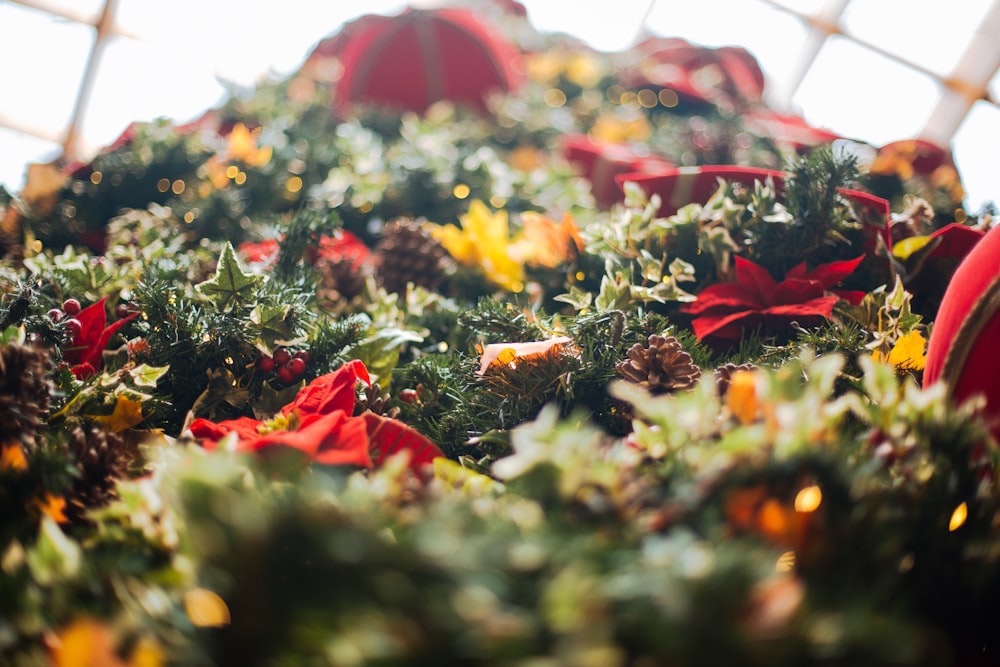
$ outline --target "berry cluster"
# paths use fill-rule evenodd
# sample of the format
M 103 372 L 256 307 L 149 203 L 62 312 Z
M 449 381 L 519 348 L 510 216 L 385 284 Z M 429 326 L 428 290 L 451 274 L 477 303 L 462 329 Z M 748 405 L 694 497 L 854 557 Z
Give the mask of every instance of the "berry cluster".
M 292 351 L 283 347 L 278 347 L 272 356 L 261 356 L 257 362 L 257 370 L 266 375 L 274 374 L 278 381 L 283 384 L 290 385 L 302 378 L 305 373 L 309 360 L 309 353 L 305 350 Z
M 70 340 L 74 340 L 79 336 L 82 331 L 82 323 L 75 317 L 82 311 L 82 305 L 77 299 L 69 298 L 62 303 L 61 308 L 53 308 L 48 311 L 47 316 L 55 323 L 61 323 Z

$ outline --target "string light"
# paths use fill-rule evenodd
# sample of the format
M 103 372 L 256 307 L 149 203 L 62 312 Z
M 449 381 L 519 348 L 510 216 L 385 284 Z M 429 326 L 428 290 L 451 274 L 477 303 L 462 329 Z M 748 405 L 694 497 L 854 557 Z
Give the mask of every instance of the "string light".
M 675 108 L 679 103 L 679 98 L 676 92 L 672 90 L 664 88 L 659 92 L 658 97 L 660 104 L 668 108 Z
M 158 191 L 162 193 L 166 193 L 170 188 L 170 183 L 169 179 L 165 178 L 161 178 L 157 183 L 157 187 Z
M 556 88 L 550 88 L 543 93 L 543 98 L 547 106 L 554 108 L 558 108 L 563 106 L 567 103 L 567 98 L 564 92 Z
M 246 182 L 247 178 L 246 172 L 239 171 L 233 179 L 234 183 L 238 185 L 242 185 Z
M 803 513 L 809 513 L 815 511 L 820 505 L 822 501 L 822 492 L 818 486 L 813 485 L 804 488 L 799 491 L 795 498 L 794 503 L 795 511 Z
M 952 532 L 958 529 L 966 522 L 968 515 L 968 510 L 966 502 L 962 502 L 952 513 L 949 524 L 949 531 Z
M 297 176 L 292 176 L 286 180 L 286 190 L 291 193 L 295 193 L 299 192 L 302 188 L 303 182 L 301 178 Z
M 464 199 L 468 197 L 471 193 L 471 189 L 468 185 L 460 183 L 454 186 L 452 193 L 455 198 L 460 199 Z
M 641 89 L 637 95 L 638 104 L 645 108 L 652 108 L 656 106 L 658 102 L 658 97 L 652 90 L 646 89 Z
M 103 174 L 99 171 L 95 171 L 90 175 L 90 180 L 95 186 L 101 183 L 103 179 Z
M 171 190 L 175 195 L 179 195 L 183 193 L 185 189 L 186 185 L 184 181 L 179 179 L 172 182 Z
M 229 165 L 226 169 L 225 173 L 227 178 L 231 179 L 235 179 L 240 172 L 240 168 L 235 165 Z

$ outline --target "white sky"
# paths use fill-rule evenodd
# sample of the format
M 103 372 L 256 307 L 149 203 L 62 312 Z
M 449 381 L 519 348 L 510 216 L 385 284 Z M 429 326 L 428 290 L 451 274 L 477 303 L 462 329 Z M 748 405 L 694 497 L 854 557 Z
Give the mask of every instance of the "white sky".
M 876 145 L 919 135 L 940 93 L 935 81 L 843 38 L 829 39 L 791 99 L 787 99 L 807 43 L 807 30 L 796 17 L 757 0 L 522 0 L 538 29 L 576 34 L 600 50 L 623 50 L 634 42 L 646 17 L 646 29 L 663 36 L 679 36 L 705 46 L 744 45 L 758 58 L 767 76 L 769 96 L 777 103 L 786 101 L 812 123 Z M 397 0 L 342 1 L 288 0 L 282 3 L 244 0 L 235 12 L 231 3 L 180 0 L 154 4 L 144 0 L 119 0 L 120 27 L 143 40 L 113 39 L 105 50 L 82 131 L 93 150 L 111 141 L 129 122 L 165 116 L 184 121 L 221 102 L 224 90 L 217 77 L 249 86 L 269 72 L 282 76 L 296 69 L 312 46 L 346 20 L 363 13 L 394 13 L 406 4 Z M 0 0 L 0 60 L 4 85 L 0 98 L 0 121 L 57 132 L 65 127 L 93 38 L 91 28 Z M 840 25 L 861 39 L 945 76 L 958 61 L 968 39 L 994 0 L 850 0 Z M 975 211 L 986 200 L 1000 201 L 1000 180 L 993 165 L 1000 146 L 1000 109 L 978 102 L 955 137 L 953 148 L 968 194 L 967 204 Z M 58 151 L 56 144 L 0 128 L 0 183 L 19 190 L 26 162 L 48 159 Z M 98 11 L 102 0 L 45 0 L 50 4 L 85 13 Z M 817 11 L 828 0 L 775 0 L 800 11 Z M 1000 94 L 1000 79 L 994 79 L 993 91 Z

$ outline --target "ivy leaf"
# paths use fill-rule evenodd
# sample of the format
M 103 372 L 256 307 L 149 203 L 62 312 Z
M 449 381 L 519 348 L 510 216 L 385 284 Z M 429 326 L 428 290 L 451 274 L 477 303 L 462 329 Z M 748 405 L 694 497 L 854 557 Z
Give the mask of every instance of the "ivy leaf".
M 151 387 L 155 387 L 159 379 L 169 370 L 169 366 L 150 366 L 146 364 L 141 364 L 128 371 L 136 386 Z
M 214 303 L 220 310 L 224 310 L 234 305 L 251 301 L 257 289 L 263 281 L 263 277 L 252 273 L 245 272 L 241 266 L 231 243 L 226 242 L 218 261 L 216 273 L 214 277 L 195 286 L 197 292 Z
M 285 305 L 268 305 L 258 304 L 250 314 L 250 321 L 260 327 L 263 332 L 270 332 L 279 338 L 289 338 L 294 334 L 293 323 L 290 317 L 292 310 L 291 306 Z
M 24 327 L 12 325 L 0 333 L 0 345 L 5 346 L 11 344 L 23 344 L 26 337 Z

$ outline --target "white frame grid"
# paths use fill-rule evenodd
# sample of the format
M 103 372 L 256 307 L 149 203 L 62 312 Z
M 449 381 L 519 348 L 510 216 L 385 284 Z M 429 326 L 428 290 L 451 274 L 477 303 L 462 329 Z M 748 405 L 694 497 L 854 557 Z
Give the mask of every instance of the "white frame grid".
M 993 0 L 977 30 L 969 36 L 957 64 L 946 75 L 936 72 L 899 54 L 860 38 L 845 27 L 843 18 L 852 0 L 824 0 L 814 12 L 800 10 L 792 0 L 757 0 L 763 5 L 787 14 L 799 20 L 807 30 L 807 41 L 798 56 L 796 73 L 789 82 L 784 82 L 781 98 L 770 102 L 780 110 L 790 110 L 793 98 L 814 65 L 824 45 L 834 38 L 842 38 L 868 49 L 937 83 L 941 94 L 918 136 L 942 145 L 950 145 L 975 105 L 983 103 L 1000 112 L 999 91 L 990 91 L 1000 69 L 1000 0 Z M 96 13 L 53 0 L 0 0 L 48 14 L 56 19 L 92 27 L 95 37 L 75 97 L 75 102 L 67 124 L 62 128 L 38 127 L 11 117 L 0 110 L 0 129 L 7 129 L 17 134 L 47 141 L 59 146 L 65 159 L 85 159 L 97 149 L 80 135 L 84 118 L 90 106 L 91 96 L 105 49 L 111 39 L 123 37 L 142 41 L 142 37 L 122 30 L 116 21 L 120 0 L 103 0 Z M 641 34 L 657 0 L 651 0 L 635 34 Z M 1000 197 L 1000 178 L 995 196 Z

